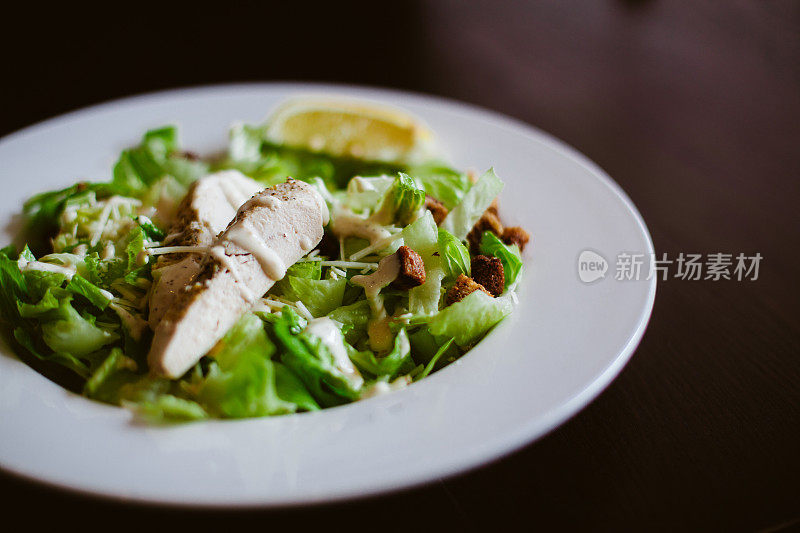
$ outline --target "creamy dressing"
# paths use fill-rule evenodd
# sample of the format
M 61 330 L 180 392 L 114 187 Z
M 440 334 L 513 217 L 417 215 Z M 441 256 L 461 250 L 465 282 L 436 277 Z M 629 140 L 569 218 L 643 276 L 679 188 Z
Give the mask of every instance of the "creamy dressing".
M 313 243 L 309 237 L 305 235 L 301 235 L 299 238 L 299 244 L 301 249 L 305 252 L 309 251 L 313 246 Z
M 251 302 L 255 300 L 255 296 L 243 281 L 239 274 L 237 266 L 234 261 L 231 261 L 231 258 L 225 254 L 225 250 L 223 246 L 218 245 L 211 248 L 210 252 L 211 256 L 215 258 L 221 264 L 230 272 L 245 301 Z
M 108 242 L 104 247 L 102 252 L 101 259 L 104 260 L 109 260 L 115 256 L 115 247 L 112 242 Z
M 28 261 L 21 257 L 18 259 L 18 266 L 21 270 L 30 271 L 36 271 L 58 273 L 66 276 L 67 280 L 71 280 L 77 272 L 77 268 L 72 265 L 59 265 L 51 263 L 47 263 L 38 261 Z
M 230 242 L 238 246 L 249 253 L 257 260 L 263 271 L 270 278 L 276 281 L 283 278 L 287 267 L 279 255 L 273 249 L 269 247 L 256 235 L 247 227 L 241 225 L 231 228 L 227 233 L 225 239 Z
M 383 258 L 378 264 L 378 268 L 374 273 L 367 275 L 357 275 L 350 279 L 353 283 L 364 288 L 368 299 L 374 298 L 379 295 L 380 290 L 388 285 L 398 277 L 400 270 L 400 263 L 397 254 L 392 254 Z
M 333 357 L 336 368 L 341 371 L 355 388 L 360 388 L 363 383 L 363 379 L 358 371 L 352 363 L 347 354 L 343 337 L 339 328 L 333 320 L 324 317 L 311 320 L 305 329 L 305 332 L 318 338 L 328 349 Z
M 380 224 L 351 212 L 344 210 L 338 210 L 334 217 L 333 224 L 331 229 L 335 236 L 342 238 L 353 236 L 367 239 L 372 244 L 392 236 L 390 232 Z
M 361 395 L 360 399 L 366 399 L 386 394 L 398 390 L 404 389 L 412 382 L 408 376 L 402 376 L 390 383 L 383 381 L 377 381 L 364 390 L 364 391 Z
M 389 326 L 391 321 L 385 309 L 383 297 L 380 293 L 381 289 L 387 286 L 396 279 L 400 271 L 400 264 L 397 254 L 391 254 L 380 261 L 378 268 L 375 272 L 369 275 L 359 275 L 351 277 L 351 282 L 364 288 L 365 292 L 372 314 L 367 329 L 370 345 L 375 351 L 386 351 L 392 348 L 393 336 Z

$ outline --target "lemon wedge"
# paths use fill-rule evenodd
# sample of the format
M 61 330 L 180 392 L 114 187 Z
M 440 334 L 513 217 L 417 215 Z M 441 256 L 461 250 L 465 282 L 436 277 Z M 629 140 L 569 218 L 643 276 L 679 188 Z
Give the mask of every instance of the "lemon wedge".
M 418 119 L 406 113 L 388 106 L 336 98 L 310 97 L 287 101 L 268 118 L 266 137 L 271 142 L 333 155 L 396 163 L 418 163 L 433 158 L 438 151 L 433 133 Z

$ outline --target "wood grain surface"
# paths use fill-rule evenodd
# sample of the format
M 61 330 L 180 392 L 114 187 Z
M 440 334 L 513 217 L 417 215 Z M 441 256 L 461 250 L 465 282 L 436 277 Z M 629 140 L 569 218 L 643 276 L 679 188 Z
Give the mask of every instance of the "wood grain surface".
M 797 1 L 461 1 L 274 6 L 259 2 L 205 4 L 128 3 L 102 8 L 22 6 L 24 13 L 8 19 L 1 39 L 5 77 L 0 87 L 0 133 L 7 133 L 50 116 L 108 99 L 169 87 L 246 80 L 322 80 L 395 87 L 453 97 L 511 115 L 562 138 L 602 166 L 626 191 L 644 215 L 658 252 L 762 254 L 758 281 L 690 281 L 671 279 L 660 283 L 650 325 L 630 364 L 596 401 L 557 430 L 513 455 L 457 477 L 400 493 L 343 504 L 255 513 L 201 513 L 119 504 L 53 490 L 0 474 L 3 513 L 105 528 L 175 524 L 184 527 L 244 528 L 383 529 L 495 530 L 501 521 L 515 530 L 751 531 L 796 528 L 800 517 L 800 353 L 798 320 L 800 157 L 800 6 Z

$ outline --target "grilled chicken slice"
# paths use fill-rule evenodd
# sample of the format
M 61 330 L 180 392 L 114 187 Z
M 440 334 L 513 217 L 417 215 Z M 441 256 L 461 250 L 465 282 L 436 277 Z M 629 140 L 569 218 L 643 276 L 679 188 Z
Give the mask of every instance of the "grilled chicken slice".
M 322 240 L 324 226 L 328 223 L 328 208 L 314 186 L 291 179 L 286 182 L 260 192 L 242 206 L 229 226 L 217 239 L 202 260 L 201 269 L 194 282 L 179 294 L 156 328 L 148 360 L 152 373 L 173 378 L 180 377 L 214 346 L 239 319 L 275 282 L 283 277 L 287 268 L 315 247 Z
M 212 244 L 220 232 L 224 231 L 241 205 L 264 187 L 237 170 L 226 170 L 206 176 L 193 183 L 179 207 L 176 222 L 172 225 L 165 243 L 168 246 L 188 246 L 207 247 Z M 202 255 L 190 253 L 175 253 L 160 256 L 153 269 L 153 276 L 155 281 L 149 302 L 149 322 L 151 329 L 155 329 L 174 300 L 177 294 L 193 280 L 199 272 Z

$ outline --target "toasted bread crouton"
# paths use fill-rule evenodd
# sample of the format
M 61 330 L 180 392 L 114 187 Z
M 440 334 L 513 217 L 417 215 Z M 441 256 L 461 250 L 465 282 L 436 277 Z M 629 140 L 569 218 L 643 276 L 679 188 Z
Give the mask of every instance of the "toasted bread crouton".
M 399 261 L 400 267 L 398 275 L 393 284 L 394 287 L 403 290 L 408 290 L 414 287 L 421 285 L 425 282 L 426 276 L 423 260 L 418 253 L 406 246 L 401 246 L 396 253 Z
M 426 195 L 425 202 L 425 208 L 432 213 L 433 218 L 437 226 L 441 224 L 449 213 L 448 209 L 444 205 L 444 204 L 437 199 L 429 195 Z
M 501 260 L 493 256 L 479 255 L 472 257 L 471 263 L 471 270 L 473 280 L 483 286 L 490 293 L 494 296 L 498 296 L 503 293 L 505 284 L 504 270 Z
M 503 231 L 501 239 L 505 244 L 510 245 L 517 244 L 520 250 L 523 251 L 530 238 L 529 232 L 520 227 L 506 227 Z
M 480 284 L 476 282 L 471 278 L 460 273 L 454 285 L 449 289 L 446 295 L 446 304 L 449 305 L 460 301 L 473 292 L 480 290 L 491 296 L 491 294 Z
M 496 214 L 487 209 L 482 216 L 474 226 L 467 236 L 467 240 L 470 246 L 471 253 L 475 255 L 480 253 L 480 245 L 482 237 L 485 231 L 490 231 L 499 237 L 503 234 L 503 226 Z

